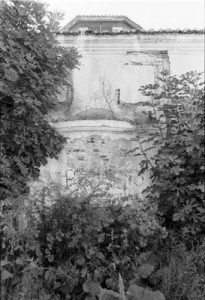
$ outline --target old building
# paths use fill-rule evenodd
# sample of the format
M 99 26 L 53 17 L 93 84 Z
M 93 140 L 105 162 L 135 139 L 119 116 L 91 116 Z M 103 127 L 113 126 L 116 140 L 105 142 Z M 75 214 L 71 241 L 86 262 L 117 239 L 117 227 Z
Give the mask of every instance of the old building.
M 84 33 L 89 30 L 94 32 L 97 33 L 117 32 L 124 31 L 129 32 L 138 30 L 142 30 L 142 27 L 132 21 L 128 18 L 124 16 L 77 16 L 63 28 L 63 32 L 68 32 L 72 33 L 79 32 Z
M 203 71 L 204 67 L 204 39 L 202 31 L 181 31 L 161 30 L 156 32 L 143 30 L 141 26 L 122 16 L 77 16 L 58 33 L 57 37 L 62 46 L 67 48 L 76 47 L 81 55 L 80 67 L 72 72 L 70 80 L 72 85 L 62 91 L 59 101 L 59 109 L 51 114 L 50 119 L 52 123 L 68 140 L 67 145 L 60 155 L 58 161 L 50 160 L 47 166 L 42 168 L 42 176 L 68 187 L 82 187 L 82 177 L 85 186 L 89 186 L 90 190 L 95 189 L 107 190 L 117 195 L 130 195 L 141 192 L 149 180 L 148 176 L 138 176 L 141 157 L 129 151 L 137 146 L 139 138 L 146 138 L 148 132 L 153 131 L 153 124 L 147 115 L 143 113 L 144 108 L 143 104 L 148 99 L 139 92 L 140 86 L 158 82 L 158 77 L 164 69 L 173 75 L 187 72 L 192 70 Z

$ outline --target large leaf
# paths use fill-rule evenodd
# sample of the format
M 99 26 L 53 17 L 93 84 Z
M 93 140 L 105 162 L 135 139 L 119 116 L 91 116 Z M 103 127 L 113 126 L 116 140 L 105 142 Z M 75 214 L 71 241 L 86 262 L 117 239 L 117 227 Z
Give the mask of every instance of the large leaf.
M 13 275 L 8 271 L 4 269 L 1 271 L 1 279 L 4 280 L 8 279 L 13 277 Z
M 14 82 L 18 80 L 18 75 L 16 71 L 14 69 L 10 68 L 9 69 L 5 69 L 4 72 L 6 77 L 9 81 L 13 81 Z
M 105 289 L 101 289 L 99 297 L 99 300 L 119 300 L 120 298 L 120 294 L 117 293 L 111 290 Z
M 88 293 L 92 295 L 93 296 L 98 296 L 100 292 L 101 288 L 100 284 L 99 283 L 94 281 L 90 279 L 89 279 L 85 281 L 83 285 L 83 290 Z
M 153 265 L 148 263 L 145 263 L 141 265 L 138 269 L 138 273 L 141 277 L 145 279 L 146 278 L 147 278 L 151 275 L 154 270 L 154 266 Z
M 163 294 L 161 292 L 157 291 L 154 292 L 150 290 L 146 289 L 143 288 L 136 285 L 131 285 L 128 290 L 128 294 L 132 300 L 165 300 L 165 298 Z

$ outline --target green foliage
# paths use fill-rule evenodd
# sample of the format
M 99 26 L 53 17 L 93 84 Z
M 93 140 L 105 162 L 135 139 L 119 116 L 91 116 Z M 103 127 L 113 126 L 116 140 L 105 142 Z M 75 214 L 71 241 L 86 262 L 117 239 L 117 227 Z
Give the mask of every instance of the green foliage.
M 22 1 L 12 0 L 10 1 L 1 1 L 0 16 L 0 21 L 1 27 L 0 32 L 1 36 L 0 41 L 0 75 L 1 79 L 0 88 L 0 100 L 1 116 L 0 131 L 1 139 L 0 150 L 1 180 L 0 184 L 1 190 L 1 198 L 25 192 L 27 187 L 26 183 L 28 179 L 37 178 L 39 174 L 39 168 L 41 164 L 46 164 L 48 157 L 56 158 L 63 145 L 64 138 L 57 133 L 51 126 L 46 119 L 46 114 L 55 107 L 60 86 L 67 85 L 68 81 L 69 70 L 74 68 L 77 64 L 78 56 L 74 49 L 67 50 L 59 46 L 55 38 L 53 31 L 56 26 L 56 16 L 46 11 L 45 5 L 39 2 L 31 1 Z
M 204 175 L 204 84 L 201 78 L 201 74 L 193 71 L 179 76 L 169 76 L 165 71 L 159 79 L 160 84 L 148 85 L 141 88 L 143 94 L 151 97 L 150 104 L 150 111 L 152 115 L 157 121 L 155 125 L 156 132 L 149 136 L 149 140 L 152 144 L 152 148 L 158 149 L 152 159 L 148 159 L 146 147 L 143 150 L 144 159 L 141 164 L 142 172 L 149 169 L 151 176 L 151 184 L 145 191 L 148 198 L 158 204 L 160 214 L 164 219 L 165 224 L 167 228 L 171 228 L 178 232 L 182 233 L 189 239 L 191 236 L 197 240 L 205 232 L 205 228 Z
M 138 268 L 138 257 L 141 249 L 149 249 L 156 237 L 163 233 L 154 216 L 154 210 L 147 204 L 139 201 L 139 205 L 134 206 L 117 203 L 106 205 L 99 205 L 88 200 L 74 199 L 66 196 L 62 196 L 57 198 L 55 203 L 49 208 L 45 203 L 38 208 L 29 208 L 30 217 L 25 232 L 21 234 L 10 231 L 8 227 L 4 229 L 7 240 L 2 259 L 8 262 L 4 267 L 5 272 L 4 277 L 5 295 L 10 295 L 10 289 L 17 295 L 24 295 L 22 299 L 38 299 L 40 293 L 44 293 L 57 299 L 68 299 L 68 296 L 76 300 L 85 289 L 97 290 L 97 285 L 83 283 L 89 278 L 99 283 L 104 287 L 117 290 L 119 272 L 123 275 L 126 287 Z M 18 263 L 22 265 L 18 269 Z
M 98 203 L 61 195 L 54 187 L 51 191 L 47 188 L 38 194 L 39 198 L 39 203 L 34 200 L 35 204 L 23 202 L 28 206 L 27 219 L 27 225 L 24 232 L 18 232 L 8 227 L 4 227 L 4 236 L 2 246 L 2 300 L 65 299 L 128 299 L 159 299 L 164 299 L 163 293 L 167 300 L 173 299 L 194 300 L 204 300 L 205 263 L 204 259 L 205 249 L 203 245 L 188 251 L 183 244 L 169 236 L 165 241 L 163 230 L 156 221 L 155 216 L 156 212 L 147 204 L 136 200 L 136 206 L 126 205 L 122 203 L 115 203 L 104 205 Z M 56 202 L 48 206 L 49 194 Z M 123 276 L 124 281 L 119 274 Z
M 185 246 L 182 242 L 177 244 L 172 242 L 172 245 L 166 251 L 166 261 L 167 265 L 166 269 L 162 270 L 161 275 L 161 285 L 160 290 L 164 293 L 166 300 L 176 300 L 180 299 L 193 300 L 203 300 L 205 297 L 205 245 L 204 243 L 195 249 L 188 251 Z
M 165 298 L 163 294 L 159 291 L 152 291 L 148 289 L 143 288 L 136 285 L 131 285 L 129 288 L 128 292 L 129 294 L 128 300 L 165 300 Z
M 153 291 L 149 289 L 146 289 L 135 284 L 131 284 L 129 287 L 127 292 L 125 292 L 124 288 L 124 284 L 121 276 L 119 273 L 119 291 L 118 293 L 108 289 L 103 289 L 98 283 L 89 280 L 89 288 L 84 289 L 88 294 L 88 296 L 84 299 L 87 300 L 91 299 L 94 300 L 98 300 L 96 299 L 103 300 L 134 300 L 165 300 L 165 298 L 163 294 L 159 291 Z M 92 286 L 97 286 L 97 289 L 92 289 Z M 88 281 L 86 281 L 86 288 L 88 284 Z
M 154 217 L 145 203 L 141 210 L 130 205 L 123 207 L 122 204 L 100 205 L 89 201 L 89 199 L 84 200 L 72 199 L 65 197 L 59 199 L 53 206 L 49 213 L 44 217 L 44 221 L 39 228 L 40 232 L 40 238 L 41 250 L 44 255 L 44 263 L 56 266 L 65 262 L 69 262 L 69 268 L 73 270 L 77 275 L 76 280 L 81 286 L 85 277 L 91 274 L 95 280 L 115 289 L 117 280 L 116 275 L 119 271 L 127 281 L 133 277 L 135 262 L 137 255 L 143 248 L 148 247 L 157 230 L 160 230 Z M 73 276 L 70 286 L 70 291 L 75 289 L 76 284 Z

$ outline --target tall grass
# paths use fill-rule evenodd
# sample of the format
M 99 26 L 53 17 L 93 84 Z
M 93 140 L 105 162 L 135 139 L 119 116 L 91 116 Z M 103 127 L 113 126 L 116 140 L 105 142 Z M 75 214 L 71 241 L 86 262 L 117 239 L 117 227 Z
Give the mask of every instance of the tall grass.
M 187 250 L 183 244 L 179 245 L 172 250 L 170 252 L 167 257 L 169 261 L 168 266 L 164 274 L 162 282 L 162 287 L 161 291 L 164 293 L 166 300 L 205 300 L 205 243 L 202 245 L 192 250 Z

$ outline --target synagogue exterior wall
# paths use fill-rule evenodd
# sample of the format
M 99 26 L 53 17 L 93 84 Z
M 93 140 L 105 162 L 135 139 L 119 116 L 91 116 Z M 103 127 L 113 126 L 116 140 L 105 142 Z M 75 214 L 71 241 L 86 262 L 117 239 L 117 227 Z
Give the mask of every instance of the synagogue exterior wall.
M 163 69 L 168 70 L 172 75 L 184 73 L 192 70 L 203 71 L 204 65 L 204 43 L 202 34 L 155 34 L 103 35 L 72 35 L 60 34 L 58 38 L 61 45 L 68 48 L 72 46 L 77 48 L 81 56 L 79 69 L 72 71 L 73 94 L 63 92 L 60 99 L 63 109 L 52 115 L 52 125 L 67 138 L 67 143 L 58 160 L 49 160 L 48 164 L 42 168 L 42 178 L 48 178 L 70 189 L 75 188 L 82 189 L 82 177 L 84 177 L 84 183 L 90 190 L 98 188 L 102 191 L 121 196 L 127 196 L 137 194 L 141 195 L 142 189 L 149 184 L 149 174 L 139 176 L 140 163 L 143 158 L 140 154 L 139 139 L 146 139 L 149 132 L 154 130 L 152 123 L 143 112 L 143 102 L 147 100 L 138 90 L 141 85 L 159 82 L 157 78 Z M 144 147 L 151 146 L 144 143 Z M 151 149 L 149 155 L 154 154 Z M 133 152 L 129 150 L 138 149 Z
M 103 197 L 107 194 L 118 197 L 124 197 L 137 195 L 141 196 L 144 188 L 148 185 L 149 179 L 148 174 L 139 176 L 140 166 L 143 156 L 139 147 L 139 138 L 141 142 L 147 137 L 147 133 L 153 130 L 151 125 L 137 126 L 131 125 L 127 122 L 102 120 L 81 120 L 77 121 L 60 122 L 55 125 L 58 131 L 67 138 L 67 143 L 60 155 L 58 160 L 50 159 L 47 165 L 41 169 L 41 179 L 45 181 L 55 182 L 67 188 L 71 192 L 78 190 L 78 193 L 88 194 L 97 193 L 99 199 Z M 148 142 L 144 142 L 142 147 L 147 148 L 151 146 Z M 148 156 L 153 154 L 152 150 Z M 102 191 L 102 195 L 98 194 Z
M 104 35 L 73 35 L 59 34 L 58 39 L 64 48 L 76 47 L 81 56 L 79 69 L 73 70 L 72 77 L 73 93 L 67 93 L 65 89 L 58 99 L 65 104 L 73 102 L 67 111 L 65 108 L 63 117 L 67 120 L 76 118 L 80 112 L 90 109 L 102 108 L 110 110 L 113 109 L 120 114 L 121 108 L 117 103 L 118 99 L 117 94 L 119 94 L 120 105 L 129 103 L 132 104 L 146 100 L 139 91 L 139 87 L 143 85 L 157 82 L 157 78 L 163 69 L 167 69 L 173 75 L 178 75 L 192 70 L 203 71 L 204 67 L 204 43 L 203 34 L 138 34 Z M 122 111 L 123 116 L 127 114 L 127 112 Z M 56 119 L 59 121 L 59 114 Z

